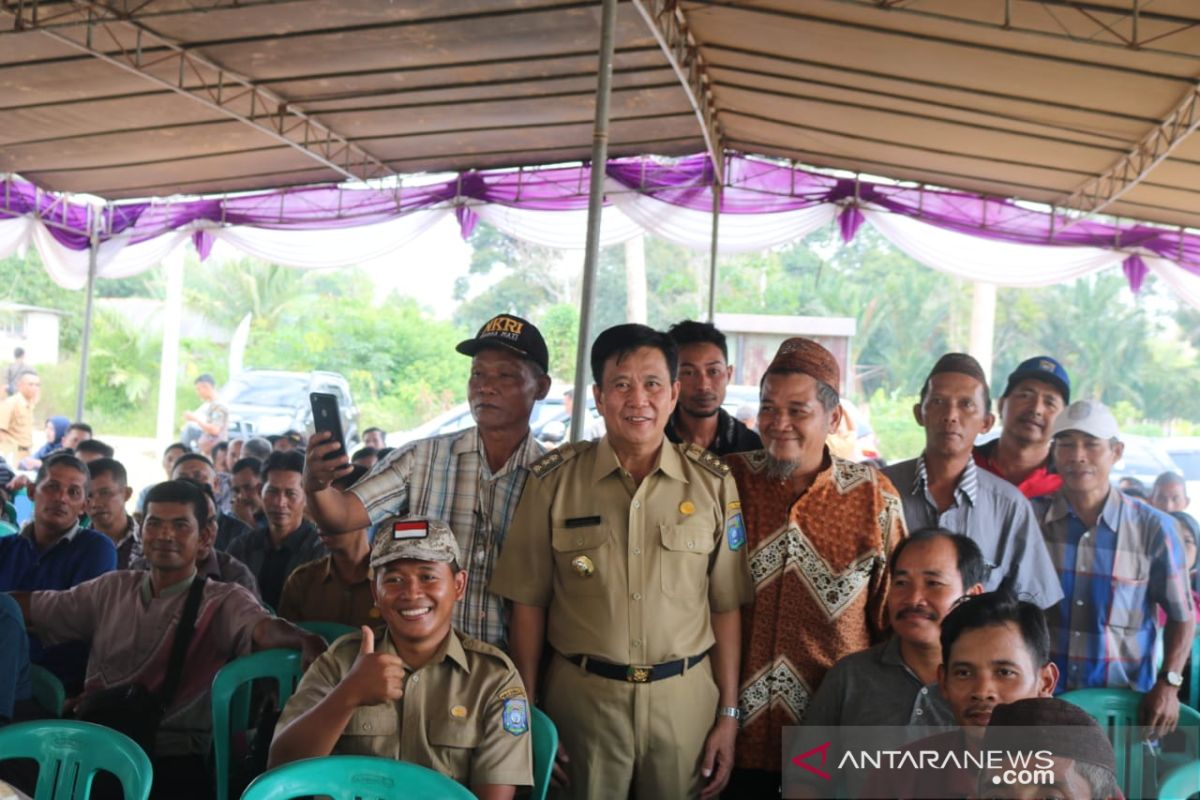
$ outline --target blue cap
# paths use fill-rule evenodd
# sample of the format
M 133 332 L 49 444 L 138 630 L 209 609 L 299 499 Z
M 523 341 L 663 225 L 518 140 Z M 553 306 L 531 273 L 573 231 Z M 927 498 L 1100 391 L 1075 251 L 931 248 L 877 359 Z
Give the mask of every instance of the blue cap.
M 1051 357 L 1043 355 L 1025 360 L 1009 375 L 1006 388 L 1002 396 L 1006 397 L 1012 392 L 1017 384 L 1026 379 L 1034 379 L 1049 383 L 1059 389 L 1063 397 L 1064 405 L 1070 405 L 1070 384 L 1069 377 L 1066 371 L 1058 361 Z

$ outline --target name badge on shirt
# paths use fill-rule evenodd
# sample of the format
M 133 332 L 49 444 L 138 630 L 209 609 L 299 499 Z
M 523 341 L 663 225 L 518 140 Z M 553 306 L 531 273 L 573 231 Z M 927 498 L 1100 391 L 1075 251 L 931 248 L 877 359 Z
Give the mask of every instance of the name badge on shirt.
M 569 529 L 574 528 L 587 527 L 601 524 L 601 517 L 597 515 L 585 517 L 569 518 L 564 522 L 564 526 Z

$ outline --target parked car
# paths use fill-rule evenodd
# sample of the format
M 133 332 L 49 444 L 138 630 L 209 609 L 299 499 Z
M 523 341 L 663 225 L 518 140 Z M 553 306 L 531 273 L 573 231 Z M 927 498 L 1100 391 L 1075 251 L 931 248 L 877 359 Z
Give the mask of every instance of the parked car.
M 336 372 L 316 371 L 306 373 L 265 370 L 246 370 L 229 380 L 220 391 L 220 399 L 230 413 L 230 436 L 264 436 L 281 434 L 289 430 L 312 432 L 312 417 L 309 393 L 325 392 L 337 396 L 343 431 L 349 448 L 355 447 L 361 439 L 359 428 L 359 411 L 353 400 L 348 382 L 344 376 Z
M 468 403 L 463 402 L 410 429 L 389 433 L 385 436 L 388 447 L 400 447 L 412 441 L 456 432 L 476 425 Z M 531 428 L 534 432 L 535 438 L 541 439 L 540 433 L 543 427 L 554 420 L 565 416 L 562 395 L 550 396 L 536 403 L 531 418 Z
M 1163 439 L 1143 436 L 1122 434 L 1120 438 L 1124 445 L 1123 458 L 1114 464 L 1110 479 L 1115 484 L 1123 477 L 1137 478 L 1145 487 L 1148 493 L 1152 490 L 1153 484 L 1158 475 L 1167 471 L 1181 473 L 1181 469 L 1172 458 L 1165 448 Z
M 1200 495 L 1200 437 L 1169 437 L 1162 440 L 1163 445 L 1168 454 L 1178 467 L 1185 481 L 1189 500 L 1188 512 L 1192 513 L 1200 508 L 1200 504 L 1197 500 Z

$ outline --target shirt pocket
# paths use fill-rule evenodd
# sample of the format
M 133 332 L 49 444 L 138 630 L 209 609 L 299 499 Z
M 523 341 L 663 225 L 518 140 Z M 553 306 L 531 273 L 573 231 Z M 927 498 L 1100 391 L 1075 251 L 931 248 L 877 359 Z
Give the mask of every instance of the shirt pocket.
M 1129 629 L 1139 629 L 1146 623 L 1150 572 L 1150 561 L 1145 554 L 1134 551 L 1118 550 L 1114 553 L 1112 588 L 1112 602 L 1108 622 L 1111 626 Z
M 429 724 L 429 739 L 432 768 L 447 775 L 460 783 L 469 784 L 472 757 L 482 738 L 478 725 L 469 720 L 450 719 L 432 719 Z
M 349 755 L 368 755 L 392 758 L 399 757 L 399 724 L 397 710 L 391 703 L 358 708 L 351 717 L 337 746 L 337 753 Z
M 607 526 L 597 525 L 582 527 L 553 527 L 551 541 L 557 573 L 564 591 L 575 596 L 600 596 L 605 594 L 605 587 L 613 567 L 610 531 Z
M 715 547 L 714 530 L 710 527 L 702 524 L 693 523 L 680 525 L 659 525 L 663 550 L 660 560 L 662 590 L 666 596 L 679 599 L 698 600 L 705 596 L 708 583 L 709 556 Z

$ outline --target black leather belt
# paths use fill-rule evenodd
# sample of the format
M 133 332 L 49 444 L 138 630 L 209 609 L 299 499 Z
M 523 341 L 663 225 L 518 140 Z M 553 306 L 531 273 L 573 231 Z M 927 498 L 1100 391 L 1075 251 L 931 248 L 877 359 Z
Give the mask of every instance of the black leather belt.
M 572 656 L 564 656 L 565 659 L 591 673 L 610 679 L 634 683 L 648 683 L 676 676 L 697 665 L 707 657 L 707 652 L 699 655 L 660 664 L 646 666 L 613 664 L 578 655 Z

